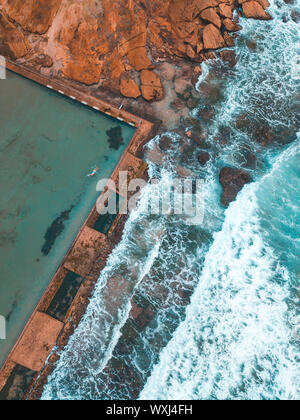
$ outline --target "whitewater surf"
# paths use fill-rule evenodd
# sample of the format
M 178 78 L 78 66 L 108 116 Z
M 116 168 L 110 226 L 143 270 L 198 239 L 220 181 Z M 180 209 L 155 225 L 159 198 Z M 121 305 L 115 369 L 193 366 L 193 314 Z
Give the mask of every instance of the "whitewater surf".
M 139 206 L 131 215 L 126 225 L 122 241 L 112 254 L 95 290 L 86 314 L 63 352 L 44 390 L 43 399 L 263 399 L 299 399 L 297 360 L 299 356 L 299 256 L 300 211 L 299 192 L 300 179 L 299 124 L 299 80 L 295 66 L 299 53 L 299 25 L 291 17 L 291 8 L 299 8 L 299 4 L 291 5 L 274 0 L 269 9 L 274 19 L 266 23 L 241 19 L 242 28 L 235 51 L 239 60 L 234 70 L 225 71 L 220 62 L 207 62 L 198 84 L 199 105 L 193 114 L 199 114 L 207 86 L 220 87 L 212 123 L 204 125 L 207 146 L 211 159 L 205 168 L 199 168 L 196 149 L 178 134 L 171 132 L 153 139 L 147 146 L 159 156 L 158 162 L 149 158 L 150 177 L 168 184 L 178 175 L 178 169 L 182 162 L 194 177 L 204 179 L 203 196 L 205 207 L 204 223 L 190 224 L 183 216 L 148 215 L 146 194 L 159 194 L 159 189 L 149 184 L 142 195 Z M 227 210 L 220 204 L 221 187 L 219 183 L 219 171 L 226 165 L 246 169 L 254 182 L 244 188 Z M 130 317 L 132 295 L 151 310 L 151 322 L 142 330 L 133 329 Z M 247 40 L 255 39 L 255 51 L 247 46 Z M 272 131 L 273 143 L 268 145 L 269 138 L 264 133 Z M 123 293 L 115 294 L 116 288 Z

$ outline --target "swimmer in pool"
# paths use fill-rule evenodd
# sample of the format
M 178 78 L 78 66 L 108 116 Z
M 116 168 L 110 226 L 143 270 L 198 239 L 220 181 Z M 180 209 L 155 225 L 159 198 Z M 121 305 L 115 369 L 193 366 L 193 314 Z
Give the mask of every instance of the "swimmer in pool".
M 96 169 L 95 167 L 91 173 L 86 176 L 88 177 L 93 177 L 95 174 L 96 176 L 96 174 L 99 169 L 97 166 Z

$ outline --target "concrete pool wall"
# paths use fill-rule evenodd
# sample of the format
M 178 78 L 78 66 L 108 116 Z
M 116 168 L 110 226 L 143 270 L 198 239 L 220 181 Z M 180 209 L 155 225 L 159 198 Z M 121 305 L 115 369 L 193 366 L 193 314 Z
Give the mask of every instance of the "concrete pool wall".
M 10 353 L 0 371 L 0 399 L 20 399 L 24 398 L 37 399 L 41 394 L 43 386 L 58 357 L 57 353 L 52 351 L 56 345 L 60 350 L 66 345 L 70 336 L 83 315 L 88 304 L 89 298 L 111 251 L 120 239 L 127 216 L 119 214 L 111 221 L 112 225 L 103 233 L 95 228 L 99 220 L 99 215 L 95 205 L 92 209 L 38 304 Z M 159 125 L 159 121 L 149 121 L 112 106 L 93 96 L 85 93 L 79 87 L 69 86 L 61 81 L 50 79 L 25 67 L 7 60 L 6 67 L 10 70 L 85 105 L 135 127 L 135 132 L 113 173 L 110 178 L 117 184 L 119 171 L 131 171 L 131 177 L 147 179 L 147 165 L 140 157 L 143 145 L 154 135 Z M 118 190 L 111 193 L 120 193 Z

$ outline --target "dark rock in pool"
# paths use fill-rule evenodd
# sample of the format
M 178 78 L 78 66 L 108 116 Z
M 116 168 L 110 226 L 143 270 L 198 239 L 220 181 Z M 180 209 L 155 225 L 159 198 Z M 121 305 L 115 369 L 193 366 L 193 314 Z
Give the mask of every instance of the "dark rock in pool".
M 244 186 L 252 181 L 251 176 L 246 172 L 242 170 L 235 168 L 228 167 L 224 167 L 221 171 L 219 177 L 220 184 L 222 185 L 224 191 L 221 199 L 221 203 L 226 207 L 233 201 L 236 199 L 237 194 L 241 191 Z
M 120 146 L 124 144 L 124 141 L 122 133 L 122 128 L 119 126 L 115 127 L 114 127 L 109 130 L 106 131 L 108 138 L 109 147 L 112 149 L 118 150 Z
M 201 166 L 205 166 L 210 159 L 210 156 L 208 152 L 201 152 L 198 156 L 198 162 L 199 162 Z
M 51 225 L 47 230 L 45 235 L 44 236 L 44 243 L 41 251 L 44 256 L 47 256 L 50 252 L 55 243 L 56 240 L 60 234 L 64 231 L 65 227 L 65 221 L 69 220 L 70 214 L 74 206 L 71 206 L 69 210 L 64 211 L 55 219 Z
M 162 136 L 159 141 L 159 145 L 161 150 L 164 151 L 174 148 L 174 142 L 172 138 L 168 136 Z

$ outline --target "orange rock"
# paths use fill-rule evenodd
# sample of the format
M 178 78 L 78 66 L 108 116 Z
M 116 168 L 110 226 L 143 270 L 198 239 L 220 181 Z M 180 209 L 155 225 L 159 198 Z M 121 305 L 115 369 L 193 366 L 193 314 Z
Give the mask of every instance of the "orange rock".
M 154 20 L 151 20 L 148 25 L 148 39 L 153 49 L 159 54 L 163 56 L 170 54 L 167 52 L 175 40 L 175 36 L 173 36 L 172 28 L 171 24 L 168 20 L 164 18 L 159 17 Z
M 223 21 L 223 23 L 225 27 L 228 32 L 235 32 L 240 30 L 241 28 L 241 26 L 233 22 L 231 19 L 225 18 Z
M 112 54 L 108 57 L 107 63 L 109 70 L 111 79 L 119 79 L 125 70 L 125 67 L 123 59 L 120 55 L 117 50 L 114 50 Z
M 129 63 L 133 66 L 135 70 L 139 71 L 142 70 L 152 67 L 152 64 L 147 55 L 147 52 L 145 47 L 140 47 L 129 51 L 129 52 L 127 56 Z
M 206 9 L 218 6 L 218 0 L 170 0 L 169 4 L 170 3 L 168 12 L 169 18 L 173 23 L 182 21 L 188 22 L 192 22 L 197 16 L 201 12 Z
M 137 84 L 136 83 L 130 76 L 127 72 L 124 72 L 121 77 L 120 80 L 120 91 L 123 96 L 131 98 L 137 98 L 142 95 L 141 94 L 140 90 Z
M 148 70 L 143 70 L 141 73 L 141 89 L 143 97 L 148 101 L 158 100 L 162 99 L 163 95 L 163 88 L 160 79 L 157 75 L 157 74 L 152 71 Z
M 267 9 L 270 5 L 270 4 L 268 0 L 255 0 L 265 9 Z M 249 1 L 250 0 L 238 0 L 238 3 L 241 4 L 242 4 Z
M 146 82 L 139 88 L 133 79 L 124 78 L 124 72 L 150 70 L 154 68 L 152 62 L 177 62 L 181 58 L 199 62 L 215 57 L 213 50 L 234 45 L 234 36 L 230 36 L 229 32 L 237 30 L 238 26 L 232 23 L 232 12 L 241 4 L 246 16 L 266 19 L 270 17 L 264 10 L 269 4 L 267 0 L 85 0 L 0 0 L 1 10 L 8 14 L 10 19 L 20 24 L 27 32 L 19 31 L 13 23 L 9 30 L 15 29 L 14 35 L 19 41 L 17 46 L 12 35 L 7 48 L 8 38 L 5 33 L 1 38 L 6 40 L 6 49 L 14 56 L 23 56 L 30 47 L 25 41 L 31 33 L 46 33 L 55 17 L 55 23 L 51 28 L 47 37 L 36 38 L 31 63 L 38 70 L 41 66 L 40 61 L 32 59 L 42 54 L 48 54 L 56 64 L 53 68 L 54 73 L 61 69 L 64 76 L 85 84 L 97 84 L 101 77 L 101 85 L 114 90 L 119 90 L 133 97 L 141 91 L 144 98 L 151 100 L 163 98 L 163 89 L 160 81 L 155 74 L 150 81 L 143 75 Z M 222 28 L 221 16 L 224 23 Z
M 198 28 L 198 27 L 195 23 L 191 22 L 184 22 L 180 21 L 175 23 L 172 28 L 178 38 L 186 41 L 194 35 Z
M 172 50 L 176 56 L 177 56 L 185 58 L 187 54 L 187 47 L 183 40 L 175 40 L 174 43 Z
M 34 58 L 29 60 L 28 63 L 34 67 L 41 69 L 42 67 L 49 68 L 53 66 L 53 62 L 52 58 L 48 55 L 44 54 L 40 54 L 40 55 L 34 57 Z
M 61 0 L 38 0 L 40 1 L 32 0 L 9 0 L 6 5 L 5 11 L 9 18 L 15 21 L 22 26 L 22 28 L 26 30 L 34 33 L 43 34 L 48 31 L 56 14 L 61 3 Z
M 195 0 L 197 4 L 197 8 L 199 12 L 200 12 L 210 7 L 217 7 L 218 5 L 218 1 L 214 0 Z
M 219 5 L 219 11 L 220 15 L 227 18 L 232 19 L 233 12 L 232 11 L 232 7 L 229 5 L 222 3 L 220 4 Z
M 150 15 L 153 16 L 164 17 L 168 16 L 169 5 L 169 1 L 153 0 L 150 2 L 147 0 L 139 0 L 141 1 L 139 2 L 144 4 L 145 8 L 148 8 L 149 12 Z
M 194 69 L 194 73 L 197 75 L 201 75 L 202 73 L 202 71 L 201 66 L 196 66 Z
M 194 49 L 193 49 L 191 45 L 187 45 L 186 48 L 186 52 L 187 56 L 191 59 L 194 59 L 196 57 L 196 53 Z
M 192 130 L 191 132 L 190 130 L 186 132 L 187 137 L 192 138 Z
M 268 20 L 272 19 L 269 13 L 267 13 L 259 2 L 255 1 L 248 1 L 244 3 L 243 2 L 242 6 L 245 17 L 250 18 L 266 20 Z
M 204 48 L 207 49 L 215 49 L 222 48 L 226 46 L 225 42 L 221 34 L 219 29 L 214 26 L 213 24 L 209 24 L 204 28 L 203 35 Z
M 118 47 L 120 54 L 124 56 L 128 54 L 128 52 L 134 49 L 136 49 L 140 47 L 145 47 L 146 45 L 146 38 L 147 40 L 146 32 L 143 32 L 134 36 L 123 43 L 121 43 Z
M 270 6 L 270 4 L 268 0 L 257 0 L 258 2 L 259 3 L 260 3 L 263 8 L 266 9 Z
M 68 21 L 69 25 L 65 25 L 59 33 L 59 39 L 67 48 L 67 53 L 63 63 L 63 73 L 66 77 L 88 85 L 97 84 L 99 81 L 103 65 L 103 61 L 100 56 L 108 52 L 108 47 L 107 42 L 103 42 L 98 35 L 98 23 L 96 18 L 88 16 L 84 16 L 82 7 L 78 5 L 72 5 L 66 11 L 65 17 L 67 22 L 67 15 L 70 11 L 70 17 Z M 124 70 L 124 66 L 118 75 L 119 78 Z
M 199 42 L 197 45 L 197 49 L 196 50 L 198 55 L 204 48 L 204 46 L 202 42 Z
M 171 22 L 188 21 L 192 21 L 195 13 L 198 10 L 197 5 L 195 0 L 170 0 L 169 4 L 168 15 L 169 17 Z
M 216 27 L 221 28 L 221 20 L 218 14 L 217 13 L 215 8 L 209 8 L 201 12 L 200 16 L 202 19 L 207 21 L 213 23 Z
M 17 59 L 22 57 L 26 55 L 31 49 L 29 42 L 26 39 L 21 31 L 17 28 L 0 12 L 0 53 L 13 59 Z
M 96 63 L 93 61 L 83 61 L 77 62 L 69 62 L 63 69 L 63 74 L 68 78 L 85 84 L 90 85 L 98 83 L 101 75 L 102 67 L 102 63 Z

